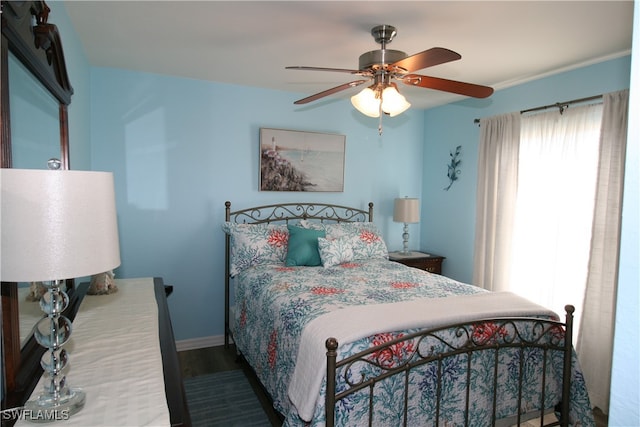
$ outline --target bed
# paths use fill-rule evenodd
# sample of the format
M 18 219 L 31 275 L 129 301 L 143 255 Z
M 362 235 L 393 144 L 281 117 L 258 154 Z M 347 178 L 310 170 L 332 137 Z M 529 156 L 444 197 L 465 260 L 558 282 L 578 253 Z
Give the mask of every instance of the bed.
M 291 203 L 261 206 L 232 211 L 230 202 L 225 202 L 225 346 L 232 340 L 271 398 L 274 406 L 288 426 L 325 425 L 451 426 L 520 425 L 531 421 L 538 425 L 593 426 L 594 422 L 586 387 L 571 345 L 573 306 L 567 305 L 564 322 L 557 314 L 508 292 L 494 293 L 388 260 L 386 245 L 373 221 L 373 203 L 366 209 L 319 203 Z

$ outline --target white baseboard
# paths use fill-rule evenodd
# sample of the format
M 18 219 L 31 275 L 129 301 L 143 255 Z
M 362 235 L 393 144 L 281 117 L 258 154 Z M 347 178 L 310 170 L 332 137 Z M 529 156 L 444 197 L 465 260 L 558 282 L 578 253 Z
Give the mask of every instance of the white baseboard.
M 219 335 L 217 336 L 212 336 L 189 339 L 184 340 L 176 341 L 176 348 L 177 352 L 191 350 L 210 347 L 220 346 L 224 345 L 224 335 Z

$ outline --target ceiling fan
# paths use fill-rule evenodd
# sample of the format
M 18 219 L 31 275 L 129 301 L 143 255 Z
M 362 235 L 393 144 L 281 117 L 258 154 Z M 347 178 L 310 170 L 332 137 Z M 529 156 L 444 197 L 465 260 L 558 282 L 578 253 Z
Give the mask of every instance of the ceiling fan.
M 396 28 L 389 25 L 378 25 L 371 30 L 372 37 L 382 46 L 379 50 L 366 52 L 359 57 L 359 70 L 346 69 L 302 66 L 289 66 L 285 69 L 338 72 L 346 73 L 363 77 L 363 79 L 355 80 L 295 101 L 294 104 L 305 104 L 350 88 L 374 82 L 358 94 L 351 98 L 353 105 L 364 114 L 373 117 L 381 117 L 383 113 L 394 116 L 406 110 L 410 105 L 398 91 L 396 81 L 412 86 L 438 90 L 478 98 L 486 98 L 494 92 L 490 87 L 429 76 L 414 74 L 415 71 L 460 59 L 461 55 L 448 49 L 437 47 L 409 56 L 405 52 L 387 49 L 387 44 L 391 42 L 397 33 Z

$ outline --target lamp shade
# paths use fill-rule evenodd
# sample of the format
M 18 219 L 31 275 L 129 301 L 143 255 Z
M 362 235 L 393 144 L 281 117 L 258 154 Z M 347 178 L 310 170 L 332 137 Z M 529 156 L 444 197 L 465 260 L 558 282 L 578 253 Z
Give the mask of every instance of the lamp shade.
M 87 276 L 111 270 L 120 265 L 119 243 L 113 177 L 111 173 L 103 172 L 9 169 L 0 169 L 1 198 L 0 229 L 1 236 L 0 259 L 0 277 L 2 281 L 16 282 L 60 280 Z
M 357 94 L 351 97 L 352 105 L 360 112 L 370 117 L 380 117 L 380 108 L 385 113 L 393 117 L 400 114 L 408 109 L 411 105 L 404 96 L 399 93 L 395 84 L 389 84 L 383 88 L 379 86 L 374 89 L 367 87 Z
M 363 114 L 370 117 L 379 117 L 380 113 L 380 100 L 376 97 L 376 93 L 369 86 L 357 94 L 351 97 L 351 102 L 354 107 Z
M 415 223 L 419 222 L 420 218 L 419 205 L 419 200 L 416 198 L 396 198 L 394 205 L 394 213 L 393 220 L 396 222 L 411 223 Z
M 407 102 L 405 97 L 399 93 L 395 85 L 390 85 L 385 88 L 382 93 L 382 110 L 387 113 L 392 117 L 396 116 L 407 110 L 411 105 L 409 102 Z

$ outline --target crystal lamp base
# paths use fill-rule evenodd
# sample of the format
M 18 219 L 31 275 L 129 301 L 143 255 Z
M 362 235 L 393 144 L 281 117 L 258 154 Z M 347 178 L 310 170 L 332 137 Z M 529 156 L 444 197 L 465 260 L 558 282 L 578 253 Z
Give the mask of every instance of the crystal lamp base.
M 86 399 L 86 394 L 82 389 L 65 387 L 60 393 L 57 398 L 54 398 L 51 393 L 44 392 L 33 399 L 26 402 L 24 408 L 24 414 L 25 418 L 32 422 L 42 423 L 67 420 L 74 414 L 78 412 L 84 407 Z

